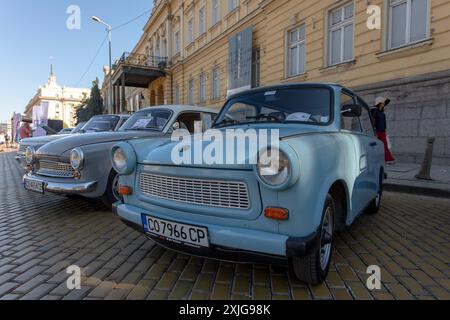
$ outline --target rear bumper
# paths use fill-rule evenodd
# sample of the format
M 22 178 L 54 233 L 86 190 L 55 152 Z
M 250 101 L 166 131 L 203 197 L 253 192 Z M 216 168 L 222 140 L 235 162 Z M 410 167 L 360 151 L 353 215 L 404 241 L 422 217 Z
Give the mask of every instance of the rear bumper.
M 141 214 L 144 210 L 136 207 L 127 205 L 119 202 L 113 205 L 113 212 L 117 214 L 126 225 L 144 234 L 150 239 L 162 246 L 175 251 L 196 256 L 233 262 L 260 263 L 268 263 L 280 265 L 285 265 L 293 257 L 300 257 L 308 255 L 319 247 L 320 237 L 319 232 L 315 232 L 307 237 L 288 237 L 288 236 L 241 228 L 234 228 L 215 225 L 204 225 L 209 231 L 211 248 L 196 248 L 182 245 L 146 234 L 142 225 L 142 219 Z M 195 224 L 195 222 L 179 219 L 179 223 Z M 164 219 L 164 215 L 160 218 Z
M 44 191 L 57 194 L 81 194 L 93 192 L 97 186 L 97 182 L 93 181 L 94 182 L 59 182 L 48 179 L 34 175 L 30 173 L 24 176 L 23 179 L 33 180 L 34 181 L 39 182 L 44 184 Z

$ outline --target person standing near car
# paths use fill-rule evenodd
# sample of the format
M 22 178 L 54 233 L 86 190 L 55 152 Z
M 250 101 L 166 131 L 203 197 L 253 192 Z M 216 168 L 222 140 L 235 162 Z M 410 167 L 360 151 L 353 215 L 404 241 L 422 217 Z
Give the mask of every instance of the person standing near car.
M 372 113 L 377 136 L 378 139 L 383 142 L 385 149 L 385 159 L 386 163 L 391 164 L 395 162 L 395 160 L 389 148 L 388 138 L 387 131 L 387 120 L 385 112 L 385 108 L 390 104 L 390 100 L 383 97 L 378 97 L 375 101 L 375 108 Z
M 22 126 L 20 128 L 20 138 L 21 140 L 27 138 L 28 138 L 32 136 L 32 131 L 29 123 L 27 122 L 23 122 Z
M 8 133 L 5 133 L 4 137 L 6 148 L 9 148 L 9 144 L 10 138 Z

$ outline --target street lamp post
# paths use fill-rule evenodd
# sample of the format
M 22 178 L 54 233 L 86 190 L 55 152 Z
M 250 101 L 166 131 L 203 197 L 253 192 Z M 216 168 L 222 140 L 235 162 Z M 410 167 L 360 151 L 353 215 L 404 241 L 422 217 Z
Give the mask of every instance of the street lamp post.
M 111 104 L 112 109 L 114 109 L 113 95 L 112 88 L 112 27 L 99 18 L 93 15 L 92 20 L 105 26 L 108 33 L 109 43 L 109 104 Z M 114 114 L 114 110 L 112 110 Z

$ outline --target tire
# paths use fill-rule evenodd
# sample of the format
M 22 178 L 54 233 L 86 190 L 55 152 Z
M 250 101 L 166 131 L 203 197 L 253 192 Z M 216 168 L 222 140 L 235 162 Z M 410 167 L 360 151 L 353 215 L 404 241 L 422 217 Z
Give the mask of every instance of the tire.
M 122 200 L 122 197 L 118 195 L 117 191 L 118 181 L 119 175 L 113 170 L 112 170 L 109 176 L 107 186 L 105 193 L 102 197 L 103 202 L 107 207 L 111 208 L 114 203 Z
M 315 251 L 308 256 L 304 257 L 294 257 L 292 260 L 293 271 L 299 280 L 311 285 L 318 285 L 324 282 L 328 274 L 331 262 L 335 230 L 336 210 L 335 199 L 328 193 L 324 207 L 322 221 L 320 228 L 321 232 L 320 245 Z
M 382 198 L 383 192 L 383 172 L 381 172 L 380 175 L 380 185 L 379 190 L 375 199 L 373 199 L 367 208 L 366 211 L 367 214 L 377 214 L 379 211 L 381 207 Z

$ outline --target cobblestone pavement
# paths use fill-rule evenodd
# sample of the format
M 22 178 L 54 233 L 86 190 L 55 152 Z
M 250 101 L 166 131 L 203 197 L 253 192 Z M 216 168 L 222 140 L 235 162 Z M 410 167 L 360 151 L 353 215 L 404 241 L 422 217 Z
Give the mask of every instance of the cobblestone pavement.
M 260 265 L 239 265 L 190 257 L 162 249 L 125 226 L 98 201 L 39 195 L 26 192 L 20 184 L 22 171 L 13 158 L 13 154 L 0 154 L 0 299 L 7 299 L 371 299 L 450 299 L 450 200 L 386 193 L 381 214 L 374 216 L 363 216 L 351 227 L 339 235 L 335 248 L 332 267 L 326 284 L 315 287 L 308 287 L 297 281 L 287 269 Z M 365 285 L 367 278 L 366 267 L 374 264 L 381 266 L 383 287 L 380 291 L 368 291 Z M 66 286 L 66 269 L 71 264 L 83 268 L 82 290 L 69 291 Z

